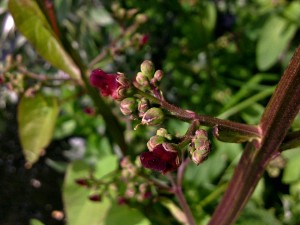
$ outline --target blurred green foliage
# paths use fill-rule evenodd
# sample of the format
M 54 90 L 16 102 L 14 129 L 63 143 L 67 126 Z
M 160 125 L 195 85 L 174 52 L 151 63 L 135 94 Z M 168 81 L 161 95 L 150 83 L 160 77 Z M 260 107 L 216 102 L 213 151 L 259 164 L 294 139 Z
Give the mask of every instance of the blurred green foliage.
M 180 224 L 180 219 L 172 217 L 172 207 L 159 201 L 165 197 L 177 204 L 173 195 L 156 189 L 140 177 L 134 177 L 122 182 L 122 170 L 116 161 L 123 155 L 107 132 L 108 128 L 101 115 L 86 112 L 87 108 L 94 110 L 94 101 L 77 82 L 60 80 L 50 82 L 32 79 L 14 65 L 22 55 L 22 66 L 33 73 L 41 74 L 49 79 L 66 77 L 61 71 L 68 72 L 73 78 L 77 76 L 71 56 L 79 60 L 89 70 L 99 67 L 108 72 L 122 71 L 132 79 L 138 71 L 140 63 L 145 59 L 152 59 L 157 69 L 161 69 L 166 73 L 161 85 L 165 96 L 169 101 L 181 107 L 205 114 L 249 124 L 257 124 L 266 104 L 299 42 L 300 12 L 300 2 L 283 0 L 277 1 L 256 0 L 248 1 L 212 1 L 208 0 L 148 1 L 133 0 L 123 1 L 111 1 L 55 0 L 54 5 L 60 34 L 54 34 L 47 21 L 36 26 L 36 22 L 40 21 L 39 14 L 34 15 L 27 11 L 11 5 L 12 13 L 24 16 L 20 20 L 30 20 L 32 27 L 22 23 L 16 27 L 12 26 L 10 13 L 7 8 L 8 1 L 1 1 L 0 6 L 0 21 L 2 25 L 0 60 L 0 74 L 4 81 L 0 83 L 0 168 L 6 166 L 3 151 L 11 152 L 9 157 L 14 157 L 14 151 L 8 149 L 20 147 L 17 134 L 13 137 L 5 135 L 9 125 L 6 120 L 7 116 L 17 117 L 10 109 L 10 105 L 16 105 L 22 94 L 34 87 L 39 86 L 38 91 L 59 101 L 60 110 L 53 134 L 53 141 L 63 142 L 67 140 L 70 145 L 68 149 L 61 148 L 60 153 L 64 160 L 56 160 L 47 153 L 43 157 L 43 165 L 64 174 L 65 178 L 61 186 L 66 218 L 65 222 L 58 220 L 50 224 L 97 224 L 101 225 L 126 224 Z M 252 224 L 276 224 L 290 225 L 299 223 L 300 213 L 299 195 L 300 189 L 300 158 L 299 148 L 283 153 L 285 167 L 275 166 L 277 172 L 274 178 L 271 173 L 266 173 L 237 223 L 241 225 Z M 188 202 L 199 224 L 206 224 L 211 216 L 231 177 L 242 151 L 242 144 L 223 143 L 213 140 L 213 150 L 207 161 L 199 166 L 189 165 L 185 173 L 183 187 Z M 124 135 L 128 145 L 128 154 L 135 168 L 141 169 L 139 163 L 135 161 L 138 154 L 146 149 L 146 143 L 155 132 L 154 128 L 143 127 L 133 130 L 137 122 L 128 120 L 122 115 L 114 102 L 107 100 L 107 104 L 126 129 Z M 85 189 L 75 184 L 74 179 L 88 177 L 92 174 L 98 178 L 111 173 L 115 175 L 105 177 L 104 181 L 110 183 L 101 202 L 90 202 L 87 197 L 98 190 Z M 187 123 L 170 120 L 164 125 L 171 134 L 183 135 L 187 128 Z M 144 181 L 154 197 L 151 201 L 138 201 L 137 195 L 139 187 Z M 119 197 L 126 192 L 127 185 L 132 185 L 136 195 L 124 205 L 118 205 Z M 42 224 L 39 219 L 45 224 L 49 224 L 43 215 L 39 218 L 29 214 L 27 220 L 33 225 Z M 128 16 L 133 9 L 136 14 L 146 16 L 148 21 L 137 24 L 137 16 Z M 165 177 L 148 171 L 144 171 L 147 176 L 167 182 Z M 10 216 L 0 214 L 0 224 L 13 223 Z M 299 130 L 299 117 L 292 126 L 292 130 Z M 32 40 L 28 42 L 18 30 L 22 31 L 24 35 L 28 32 Z M 33 1 L 36 9 L 43 4 L 43 0 Z M 8 138 L 12 140 L 10 147 L 3 144 Z M 141 43 L 142 38 L 147 38 L 146 43 Z M 101 60 L 95 60 L 100 53 Z M 38 153 L 44 147 L 39 145 Z M 8 180 L 7 174 L 2 174 L 4 178 Z M 13 84 L 9 88 L 5 83 Z

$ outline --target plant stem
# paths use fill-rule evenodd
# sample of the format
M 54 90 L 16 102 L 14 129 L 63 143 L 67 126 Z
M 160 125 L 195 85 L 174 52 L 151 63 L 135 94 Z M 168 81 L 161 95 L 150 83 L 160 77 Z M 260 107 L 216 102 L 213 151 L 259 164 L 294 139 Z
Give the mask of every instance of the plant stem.
M 298 113 L 300 108 L 300 46 L 296 49 L 295 53 L 283 75 L 271 99 L 266 108 L 259 125 L 261 136 L 261 140 L 254 140 L 248 143 L 245 149 L 228 188 L 213 215 L 209 225 L 229 225 L 235 222 L 248 200 L 251 196 L 256 186 L 264 171 L 266 166 L 273 156 L 279 153 L 280 147 L 294 119 Z
M 234 135 L 234 134 L 239 135 L 243 135 L 244 137 L 248 137 L 248 139 L 259 138 L 260 136 L 259 130 L 256 126 L 244 124 L 227 120 L 225 120 L 206 115 L 201 115 L 189 110 L 186 110 L 173 105 L 162 99 L 158 99 L 153 96 L 149 94 L 144 92 L 137 88 L 136 90 L 136 94 L 140 95 L 146 98 L 150 101 L 155 104 L 159 104 L 163 108 L 169 112 L 174 116 L 179 119 L 188 122 L 190 122 L 197 119 L 200 123 L 202 125 L 211 127 L 218 126 L 219 129 L 226 130 Z
M 179 183 L 175 183 L 175 182 L 171 174 L 168 174 L 168 176 L 172 184 L 174 193 L 180 205 L 186 216 L 187 220 L 189 224 L 190 225 L 197 225 L 196 221 L 195 220 L 188 204 L 184 196 L 182 191 L 182 187 L 177 184 Z

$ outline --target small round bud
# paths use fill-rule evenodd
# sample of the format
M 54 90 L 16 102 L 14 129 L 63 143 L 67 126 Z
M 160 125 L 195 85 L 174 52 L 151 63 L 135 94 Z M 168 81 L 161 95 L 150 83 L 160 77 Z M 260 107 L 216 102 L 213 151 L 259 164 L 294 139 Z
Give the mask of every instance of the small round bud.
M 119 8 L 116 12 L 116 14 L 117 18 L 122 19 L 124 18 L 126 14 L 126 10 L 123 8 Z
M 138 104 L 138 106 L 139 116 L 141 116 L 141 118 L 144 114 L 149 108 L 149 103 L 147 99 L 146 98 L 142 98 Z
M 162 79 L 164 74 L 162 70 L 158 70 L 154 73 L 154 77 L 151 81 L 154 83 L 161 81 L 161 79 Z
M 139 24 L 145 23 L 148 19 L 146 15 L 144 14 L 137 14 L 135 18 L 135 21 Z
M 194 145 L 195 149 L 199 150 L 206 149 L 207 149 L 207 148 L 210 144 L 209 140 L 208 139 L 208 135 L 206 131 L 201 129 L 199 130 L 197 130 L 194 137 L 192 138 L 192 142 Z
M 136 76 L 136 81 L 141 87 L 145 87 L 149 85 L 148 79 L 147 78 L 142 72 L 138 72 Z
M 153 126 L 161 124 L 164 120 L 164 115 L 163 111 L 159 108 L 153 107 L 146 111 L 144 115 L 143 116 L 141 124 Z
M 148 78 L 150 80 L 152 79 L 154 74 L 155 70 L 153 63 L 149 60 L 145 60 L 141 65 L 140 69 L 141 69 L 142 74 Z
M 165 138 L 169 140 L 172 140 L 172 137 L 165 128 L 159 128 L 156 133 L 157 135 Z
M 189 150 L 190 156 L 193 162 L 197 165 L 198 165 L 207 159 L 208 155 L 209 154 L 211 150 L 211 146 L 210 142 L 208 138 L 207 132 L 204 130 L 197 130 L 194 136 L 190 145 L 189 146 Z
M 135 98 L 129 97 L 130 98 L 126 98 L 121 101 L 120 105 L 120 109 L 122 113 L 126 116 L 133 114 L 137 109 L 137 103 Z
M 89 187 L 88 186 L 90 185 L 87 179 L 83 178 L 78 178 L 80 179 L 76 179 L 75 182 L 75 183 L 81 186 Z
M 201 164 L 201 163 L 207 159 L 207 156 L 209 151 L 201 150 L 193 150 L 195 151 L 190 151 L 190 156 L 193 162 L 197 165 Z
M 129 87 L 131 86 L 131 82 L 129 80 L 125 75 L 126 74 L 118 72 L 117 75 L 118 75 L 116 79 L 116 80 L 120 85 L 125 87 Z
M 155 135 L 154 137 L 153 135 L 147 143 L 147 146 L 149 150 L 150 151 L 151 151 L 158 145 L 163 143 L 164 141 L 165 143 L 165 138 L 161 136 Z

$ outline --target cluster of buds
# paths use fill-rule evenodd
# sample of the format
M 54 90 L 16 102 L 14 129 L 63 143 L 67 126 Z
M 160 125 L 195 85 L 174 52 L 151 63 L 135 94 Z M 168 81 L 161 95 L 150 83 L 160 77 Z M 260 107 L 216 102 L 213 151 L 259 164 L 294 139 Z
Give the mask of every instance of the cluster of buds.
M 141 71 L 137 73 L 136 78 L 136 82 L 138 87 L 142 89 L 148 89 L 152 87 L 157 87 L 158 83 L 160 82 L 164 75 L 162 70 L 156 70 L 155 72 L 155 68 L 152 62 L 148 60 L 145 60 L 141 65 L 140 70 Z
M 114 45 L 119 47 L 113 48 L 112 49 L 112 54 L 119 53 L 126 51 L 126 50 L 131 48 L 135 49 L 139 49 L 138 50 L 144 46 L 148 43 L 149 37 L 147 34 L 140 33 L 137 31 L 140 26 L 148 21 L 148 17 L 143 13 L 139 12 L 140 11 L 136 8 L 127 9 L 122 7 L 119 3 L 116 3 L 112 4 L 112 15 L 116 22 L 119 23 L 122 28 L 124 32 L 122 36 L 124 37 L 118 41 L 123 42 L 119 45 Z
M 101 70 L 94 70 L 90 78 L 92 85 L 97 87 L 103 96 L 110 96 L 116 100 L 120 100 L 120 109 L 123 114 L 130 117 L 132 119 L 140 119 L 142 125 L 155 126 L 162 124 L 165 118 L 164 110 L 156 105 L 151 105 L 152 98 L 155 98 L 159 100 L 163 100 L 163 97 L 159 89 L 158 84 L 161 80 L 163 76 L 163 72 L 160 70 L 155 70 L 153 63 L 146 59 L 141 65 L 140 69 L 132 85 L 123 74 L 119 73 L 115 74 L 107 74 Z M 157 132 L 155 136 L 151 137 L 147 144 L 148 150 L 140 155 L 140 161 L 143 167 L 161 172 L 163 174 L 177 169 L 180 164 L 179 151 L 178 146 L 184 147 L 188 144 L 185 144 L 186 140 L 182 141 L 183 145 L 171 143 L 172 141 L 172 136 L 164 129 L 160 128 Z M 198 165 L 205 160 L 206 160 L 211 150 L 211 145 L 206 131 L 199 128 L 190 139 L 192 141 L 188 146 L 188 152 L 193 162 Z
M 188 148 L 189 153 L 192 160 L 196 165 L 198 165 L 207 159 L 209 152 L 210 154 L 211 148 L 211 144 L 208 138 L 208 135 L 206 131 L 201 129 L 200 129 L 196 131 L 194 136 L 193 136 Z
M 135 88 L 132 84 L 125 76 L 123 73 L 109 74 L 100 69 L 93 70 L 90 76 L 90 81 L 91 85 L 97 88 L 102 96 L 111 96 L 115 100 L 120 101 L 120 109 L 123 114 L 130 117 L 132 119 L 136 119 L 141 118 L 141 124 L 143 125 L 154 126 L 159 125 L 163 122 L 165 117 L 162 109 L 157 107 L 151 107 L 148 100 L 143 97 L 135 97 L 134 95 L 137 88 L 143 89 L 147 89 L 146 87 L 151 90 L 153 95 L 158 95 L 157 87 L 156 89 L 153 85 L 162 79 L 162 72 L 159 70 L 155 71 L 152 61 L 146 60 L 141 65 L 141 71 L 137 75 L 134 82 Z

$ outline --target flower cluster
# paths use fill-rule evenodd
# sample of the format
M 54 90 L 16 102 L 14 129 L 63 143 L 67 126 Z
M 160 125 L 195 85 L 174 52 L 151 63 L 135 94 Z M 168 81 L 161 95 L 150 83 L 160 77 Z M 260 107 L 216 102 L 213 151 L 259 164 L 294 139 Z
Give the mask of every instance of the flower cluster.
M 161 70 L 155 70 L 153 63 L 147 59 L 141 65 L 140 70 L 137 74 L 133 82 L 130 82 L 123 73 L 109 74 L 99 69 L 94 70 L 89 78 L 92 86 L 97 87 L 100 92 L 103 96 L 110 96 L 114 99 L 120 101 L 120 111 L 131 119 L 135 120 L 140 119 L 140 123 L 137 125 L 157 126 L 163 123 L 165 119 L 165 112 L 160 103 L 164 99 L 158 85 L 164 75 Z M 198 165 L 206 159 L 210 151 L 210 143 L 208 139 L 206 131 L 200 129 L 196 131 L 197 127 L 193 128 L 194 136 L 188 135 L 186 137 L 178 138 L 175 142 L 165 129 L 159 129 L 156 135 L 151 138 L 147 144 L 149 151 L 145 152 L 140 155 L 140 160 L 143 167 L 161 172 L 163 174 L 176 170 L 180 164 L 179 150 L 182 151 L 188 144 L 187 140 L 191 142 L 188 147 L 189 153 L 192 161 Z M 178 143 L 180 140 L 184 140 L 182 144 Z

